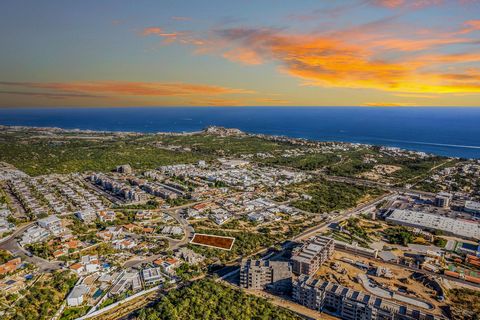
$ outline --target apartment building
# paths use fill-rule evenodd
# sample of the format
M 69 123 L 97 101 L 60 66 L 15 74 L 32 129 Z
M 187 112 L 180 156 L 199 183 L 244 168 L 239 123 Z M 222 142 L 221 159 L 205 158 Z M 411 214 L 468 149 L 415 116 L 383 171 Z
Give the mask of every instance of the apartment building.
M 448 208 L 449 207 L 452 200 L 452 194 L 444 192 L 441 192 L 437 194 L 434 200 L 434 205 L 438 207 L 444 208 Z
M 240 286 L 245 288 L 261 290 L 264 289 L 269 288 L 275 291 L 288 291 L 291 286 L 292 271 L 289 262 L 280 261 L 254 260 L 249 259 L 242 261 L 240 272 Z
M 321 236 L 317 236 L 310 239 L 299 248 L 296 248 L 292 253 L 292 270 L 296 275 L 305 274 L 310 275 L 316 272 L 321 265 L 326 261 L 331 258 L 334 252 L 334 240 L 330 238 Z
M 355 320 L 359 319 L 364 320 L 374 319 L 379 320 L 424 320 L 445 319 L 440 316 L 429 314 L 421 310 L 410 308 L 364 292 L 358 291 L 342 286 L 338 284 L 316 279 L 306 275 L 302 275 L 293 281 L 293 298 L 300 304 L 312 309 L 328 313 L 345 320 Z

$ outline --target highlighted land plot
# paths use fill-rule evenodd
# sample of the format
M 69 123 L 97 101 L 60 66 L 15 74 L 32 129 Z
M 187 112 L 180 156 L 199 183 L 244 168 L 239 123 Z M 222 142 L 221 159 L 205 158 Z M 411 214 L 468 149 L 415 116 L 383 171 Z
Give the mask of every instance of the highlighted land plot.
M 235 238 L 215 235 L 203 234 L 195 233 L 193 239 L 189 243 L 193 244 L 225 250 L 229 251 L 232 247 L 235 240 Z

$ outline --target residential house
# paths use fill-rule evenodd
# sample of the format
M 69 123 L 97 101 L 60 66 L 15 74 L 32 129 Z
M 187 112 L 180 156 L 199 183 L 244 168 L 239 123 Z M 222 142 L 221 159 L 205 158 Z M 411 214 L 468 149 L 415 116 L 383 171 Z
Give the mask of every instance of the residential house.
M 161 272 L 161 269 L 158 267 L 154 268 L 149 268 L 142 270 L 142 276 L 145 286 L 149 286 L 157 284 L 164 281 L 164 277 Z
M 0 266 L 0 275 L 3 275 L 9 273 L 18 269 L 21 265 L 21 258 L 16 258 L 11 260 L 1 265 Z
M 115 220 L 116 216 L 115 212 L 113 211 L 99 211 L 97 214 L 98 217 L 101 222 L 112 222 Z
M 89 292 L 89 287 L 85 285 L 76 285 L 72 290 L 67 297 L 67 305 L 73 307 L 82 305 L 85 299 L 85 295 Z

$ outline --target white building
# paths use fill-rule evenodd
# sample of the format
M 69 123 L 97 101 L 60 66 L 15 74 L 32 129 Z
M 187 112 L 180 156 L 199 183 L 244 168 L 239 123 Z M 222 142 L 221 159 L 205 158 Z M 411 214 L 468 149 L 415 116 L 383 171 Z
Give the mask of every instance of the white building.
M 15 225 L 9 222 L 8 221 L 8 220 L 2 217 L 0 217 L 0 235 L 1 235 L 5 232 L 11 231 L 11 230 L 15 229 Z
M 85 295 L 89 292 L 89 288 L 87 286 L 83 285 L 76 285 L 72 290 L 67 297 L 67 305 L 70 306 L 78 306 L 82 304 L 83 304 Z
M 90 273 L 98 271 L 100 268 L 100 262 L 97 255 L 85 255 L 87 256 L 82 256 L 81 259 L 80 263 L 83 265 L 84 269 L 85 272 Z
M 183 229 L 181 227 L 177 226 L 166 226 L 162 229 L 162 233 L 165 234 L 179 235 L 183 234 Z
M 118 280 L 110 291 L 109 295 L 117 295 L 131 288 L 135 290 L 141 289 L 141 283 L 140 276 L 138 272 L 128 272 L 124 271 L 119 275 Z
M 131 239 L 119 239 L 121 240 L 116 240 L 112 242 L 114 248 L 118 250 L 122 250 L 131 249 L 135 247 L 136 245 L 135 241 Z
M 408 210 L 395 209 L 390 216 L 386 218 L 386 221 L 397 224 L 411 227 L 415 227 L 425 229 L 438 230 L 450 235 L 458 236 L 463 238 L 480 239 L 480 224 L 471 221 L 449 218 L 447 217 Z
M 123 165 L 117 166 L 116 171 L 120 173 L 129 174 L 131 174 L 133 171 L 130 165 L 129 164 L 125 164 Z
M 79 211 L 75 213 L 75 216 L 82 221 L 88 224 L 94 222 L 97 218 L 97 217 L 96 213 L 92 210 L 86 210 L 84 211 Z
M 480 202 L 470 201 L 465 201 L 464 210 L 466 212 L 471 213 L 475 215 L 480 215 Z
M 56 216 L 52 215 L 45 218 L 38 220 L 38 225 L 48 230 L 53 234 L 56 235 L 60 234 L 64 231 L 61 220 Z
M 99 211 L 97 214 L 98 217 L 101 222 L 112 222 L 115 220 L 116 216 L 115 212 L 113 211 Z
M 155 285 L 156 284 L 160 282 L 164 281 L 164 278 L 159 267 L 155 267 L 157 268 L 150 268 L 142 270 L 142 276 L 145 286 Z
M 22 240 L 20 242 L 21 245 L 23 245 L 35 243 L 40 242 L 48 238 L 50 234 L 46 229 L 39 226 L 32 226 L 26 230 L 22 236 Z
M 221 225 L 223 224 L 231 218 L 232 217 L 228 214 L 213 214 L 209 216 L 211 217 L 211 218 L 216 224 Z
M 253 222 L 260 223 L 264 221 L 265 219 L 263 215 L 259 213 L 254 212 L 247 214 L 248 219 Z

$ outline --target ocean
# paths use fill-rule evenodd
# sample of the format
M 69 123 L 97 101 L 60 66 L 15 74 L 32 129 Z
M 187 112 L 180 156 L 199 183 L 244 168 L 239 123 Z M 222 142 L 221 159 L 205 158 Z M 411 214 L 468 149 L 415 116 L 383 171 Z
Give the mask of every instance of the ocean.
M 237 128 L 250 133 L 259 133 L 311 139 L 322 141 L 338 141 L 390 146 L 448 156 L 480 159 L 480 108 L 386 107 L 207 107 L 134 107 L 130 108 L 0 108 L 0 124 L 9 125 L 47 127 L 58 127 L 68 129 L 82 129 L 116 131 L 155 132 L 188 132 L 197 131 L 211 125 Z

